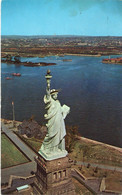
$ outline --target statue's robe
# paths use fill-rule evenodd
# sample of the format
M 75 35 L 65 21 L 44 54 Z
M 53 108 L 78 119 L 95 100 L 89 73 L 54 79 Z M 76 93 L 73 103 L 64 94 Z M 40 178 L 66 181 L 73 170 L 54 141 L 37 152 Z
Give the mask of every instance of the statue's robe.
M 67 106 L 66 105 L 62 106 L 58 100 L 54 100 L 50 95 L 49 99 L 47 99 L 47 96 L 44 96 L 45 107 L 47 111 L 47 114 L 45 114 L 45 118 L 47 121 L 47 125 L 46 123 L 47 129 L 48 131 L 46 136 L 43 142 L 41 149 L 44 150 L 52 150 L 59 145 L 65 136 L 66 135 L 66 131 L 64 121 L 64 119 L 69 112 L 70 108 Z

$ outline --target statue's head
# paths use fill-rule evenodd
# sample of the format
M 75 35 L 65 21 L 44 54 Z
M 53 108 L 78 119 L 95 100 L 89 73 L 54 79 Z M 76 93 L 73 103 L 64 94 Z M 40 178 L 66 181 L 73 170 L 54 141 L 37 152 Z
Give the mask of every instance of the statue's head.
M 55 100 L 57 99 L 59 90 L 54 89 L 53 88 L 50 92 L 52 98 Z

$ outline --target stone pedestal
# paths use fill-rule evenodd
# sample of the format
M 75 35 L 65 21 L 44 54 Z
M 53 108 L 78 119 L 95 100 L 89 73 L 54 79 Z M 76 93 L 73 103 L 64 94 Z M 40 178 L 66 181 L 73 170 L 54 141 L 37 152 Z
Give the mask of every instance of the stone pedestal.
M 68 152 L 65 150 L 60 150 L 59 148 L 58 152 L 52 152 L 54 151 L 47 153 L 45 152 L 40 149 L 39 152 L 40 155 L 46 160 L 52 160 L 62 158 L 67 156 Z
M 71 177 L 71 166 L 69 162 L 69 160 L 67 156 L 62 158 L 60 158 L 53 160 L 48 161 L 43 158 L 43 157 L 39 155 L 35 160 L 36 160 L 37 164 L 36 180 L 35 180 L 33 188 L 34 190 L 34 194 L 37 195 L 41 194 L 46 195 L 75 195 L 74 185 L 73 185 Z

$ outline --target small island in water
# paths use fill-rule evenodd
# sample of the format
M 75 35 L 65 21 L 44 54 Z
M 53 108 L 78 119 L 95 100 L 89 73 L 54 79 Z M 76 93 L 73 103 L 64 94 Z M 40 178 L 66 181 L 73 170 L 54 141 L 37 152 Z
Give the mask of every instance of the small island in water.
M 102 60 L 102 63 L 107 63 L 114 64 L 118 64 L 122 65 L 122 57 L 118 57 L 116 58 L 106 58 Z
M 12 64 L 22 65 L 30 67 L 39 66 L 45 66 L 56 65 L 56 63 L 53 63 L 39 62 L 38 63 L 34 62 L 27 61 L 23 62 L 21 61 L 21 57 L 19 56 L 15 56 L 7 55 L 3 57 L 2 56 L 1 62 L 5 63 Z

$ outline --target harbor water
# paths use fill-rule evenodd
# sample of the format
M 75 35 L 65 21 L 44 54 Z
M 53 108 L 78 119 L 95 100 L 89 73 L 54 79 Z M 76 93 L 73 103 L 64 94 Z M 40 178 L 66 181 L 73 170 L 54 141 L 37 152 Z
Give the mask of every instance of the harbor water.
M 80 134 L 85 137 L 106 143 L 120 147 L 122 146 L 122 90 L 121 86 L 122 80 L 122 65 L 108 64 L 103 64 L 102 61 L 103 57 L 98 57 L 76 56 L 71 55 L 69 56 L 60 57 L 56 56 L 51 56 L 43 58 L 22 58 L 21 61 L 44 62 L 56 63 L 56 65 L 50 66 L 29 67 L 25 66 L 12 64 L 2 63 L 1 66 L 1 118 L 12 119 L 12 101 L 14 101 L 15 113 L 15 119 L 19 121 L 23 121 L 25 119 L 29 119 L 32 115 L 41 124 L 45 124 L 44 118 L 43 116 L 45 112 L 43 98 L 46 92 L 46 83 L 45 76 L 47 69 L 51 70 L 52 77 L 51 84 L 51 88 L 61 89 L 61 93 L 60 91 L 58 97 L 62 105 L 64 104 L 68 105 L 71 109 L 70 113 L 67 117 L 65 121 L 67 125 L 77 125 L 79 129 Z M 12 73 L 21 73 L 21 77 L 12 77 Z M 6 77 L 11 77 L 12 79 L 6 81 Z

